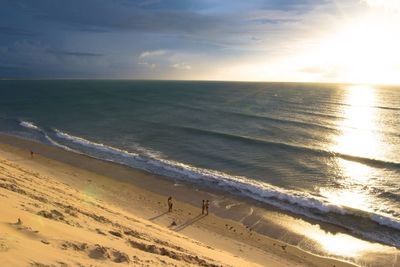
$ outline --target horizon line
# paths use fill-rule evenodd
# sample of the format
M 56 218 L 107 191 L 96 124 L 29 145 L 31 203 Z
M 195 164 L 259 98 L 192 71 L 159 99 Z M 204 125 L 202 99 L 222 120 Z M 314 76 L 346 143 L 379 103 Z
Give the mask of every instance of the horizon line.
M 291 83 L 314 84 L 325 84 L 348 85 L 357 85 L 380 86 L 400 86 L 400 83 L 376 83 L 354 82 L 334 82 L 312 81 L 268 81 L 240 80 L 222 80 L 214 79 L 216 80 L 209 79 L 211 80 L 181 79 L 148 79 L 126 78 L 32 78 L 0 77 L 0 81 L 9 80 L 25 80 L 30 81 L 28 80 L 35 81 L 44 80 L 48 81 L 57 80 L 61 81 L 66 80 L 74 81 L 72 80 L 91 81 L 153 81 L 176 82 L 219 82 L 242 83 Z

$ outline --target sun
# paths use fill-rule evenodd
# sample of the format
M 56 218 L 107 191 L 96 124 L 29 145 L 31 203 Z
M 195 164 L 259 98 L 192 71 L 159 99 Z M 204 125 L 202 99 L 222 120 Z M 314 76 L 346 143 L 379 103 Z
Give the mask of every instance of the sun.
M 277 50 L 275 55 L 264 57 L 243 59 L 235 64 L 229 64 L 214 73 L 216 77 L 224 77 L 228 80 L 243 80 L 260 81 L 264 80 L 277 81 L 318 82 L 350 83 L 364 85 L 387 84 L 400 84 L 400 0 L 361 0 L 354 10 L 344 12 L 340 15 L 328 16 L 326 21 L 321 17 L 317 17 L 321 25 L 316 24 L 312 29 L 299 33 L 299 38 L 289 44 L 282 45 L 284 53 Z
M 299 71 L 308 70 L 312 71 L 302 73 L 320 81 L 337 82 L 345 82 L 361 84 L 400 84 L 400 53 L 397 51 L 400 46 L 400 14 L 395 8 L 391 1 L 371 1 L 369 11 L 350 18 L 343 18 L 337 21 L 337 25 L 327 30 L 323 33 L 310 38 L 313 45 L 305 48 L 289 61 L 291 65 L 296 67 Z
M 397 27 L 391 21 L 375 15 L 376 16 L 368 16 L 354 20 L 351 24 L 346 26 L 329 40 L 325 49 L 327 56 L 326 62 L 336 66 L 338 75 L 340 80 L 362 83 L 387 83 L 396 82 L 399 76 L 399 71 L 397 64 L 400 64 L 400 59 L 398 53 L 398 47 L 400 47 L 400 33 Z

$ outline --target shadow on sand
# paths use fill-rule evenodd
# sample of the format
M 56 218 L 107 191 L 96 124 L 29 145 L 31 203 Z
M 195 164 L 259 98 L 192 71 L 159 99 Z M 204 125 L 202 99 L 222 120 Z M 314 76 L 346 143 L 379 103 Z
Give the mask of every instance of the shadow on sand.
M 157 219 L 167 214 L 168 213 L 170 212 L 167 211 L 163 213 L 155 216 L 151 218 L 147 219 L 151 221 L 152 221 Z
M 177 227 L 173 229 L 176 231 L 180 231 L 191 225 L 197 221 L 207 216 L 208 215 L 202 214 L 197 215 L 196 217 L 189 219 L 182 224 L 177 226 Z

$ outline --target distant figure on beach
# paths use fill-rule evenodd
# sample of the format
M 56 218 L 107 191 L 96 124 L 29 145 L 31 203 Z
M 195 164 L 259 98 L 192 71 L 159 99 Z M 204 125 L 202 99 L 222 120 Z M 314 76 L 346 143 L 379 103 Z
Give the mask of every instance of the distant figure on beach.
M 206 200 L 205 208 L 206 214 L 207 216 L 209 212 L 209 200 Z
M 177 224 L 175 220 L 176 219 L 173 219 L 171 225 L 172 226 L 177 226 Z
M 173 203 L 172 202 L 172 198 L 171 195 L 168 199 L 168 208 L 169 206 L 168 212 L 172 212 Z
M 32 159 L 34 154 L 34 153 L 31 149 L 30 151 L 30 155 Z
M 205 200 L 202 200 L 202 216 L 205 212 Z

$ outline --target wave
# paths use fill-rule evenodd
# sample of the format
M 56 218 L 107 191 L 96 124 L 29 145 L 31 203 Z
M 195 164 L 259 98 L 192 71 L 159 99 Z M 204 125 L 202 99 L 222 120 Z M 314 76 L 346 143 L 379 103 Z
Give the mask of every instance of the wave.
M 276 118 L 263 115 L 239 112 L 227 111 L 219 111 L 221 112 L 229 114 L 243 117 L 248 118 L 258 119 L 267 120 L 273 122 L 285 124 L 290 124 L 303 127 L 310 127 L 319 128 L 324 130 L 337 131 L 337 128 L 329 127 L 329 126 L 316 123 L 314 123 L 302 121 L 290 119 Z
M 365 219 L 391 229 L 400 230 L 400 221 L 395 218 L 381 214 L 353 209 L 343 206 L 333 204 L 321 196 L 293 190 L 284 189 L 259 181 L 242 176 L 234 176 L 219 171 L 199 168 L 183 163 L 154 156 L 150 154 L 146 155 L 140 154 L 98 143 L 90 141 L 81 137 L 75 136 L 57 129 L 52 130 L 52 138 L 43 130 L 31 122 L 21 122 L 21 126 L 37 131 L 45 135 L 47 140 L 52 140 L 52 144 L 64 149 L 82 154 L 144 170 L 149 172 L 179 180 L 188 181 L 202 185 L 220 189 L 238 195 L 244 196 L 284 210 L 318 220 L 338 225 L 348 229 L 354 233 L 363 236 L 372 240 L 395 246 L 400 248 L 400 239 L 393 239 L 389 236 L 375 235 L 361 230 L 355 226 L 342 221 L 354 217 L 356 222 L 358 222 Z M 53 138 L 59 139 L 56 142 Z
M 40 131 L 40 128 L 35 125 L 34 123 L 26 121 L 21 121 L 20 124 L 21 126 L 31 129 Z
M 387 161 L 379 159 L 362 157 L 354 155 L 351 155 L 333 151 L 329 151 L 317 148 L 308 147 L 304 146 L 298 146 L 298 145 L 272 141 L 250 137 L 215 131 L 191 127 L 175 125 L 168 125 L 173 126 L 189 132 L 195 132 L 203 134 L 211 135 L 243 142 L 252 143 L 258 145 L 262 145 L 284 149 L 287 149 L 293 151 L 297 151 L 302 153 L 306 152 L 317 156 L 334 157 L 338 157 L 347 160 L 351 161 L 365 164 L 370 166 L 382 168 L 400 168 L 400 162 Z
M 72 149 L 67 146 L 61 144 L 52 139 L 44 130 L 37 126 L 32 122 L 26 121 L 20 121 L 19 125 L 20 124 L 23 127 L 36 131 L 42 134 L 45 139 L 51 144 L 60 148 L 64 149 L 68 151 L 72 151 L 72 152 L 81 154 L 79 151 Z
M 396 111 L 400 110 L 400 108 L 396 107 L 386 106 L 372 105 L 374 106 L 366 105 L 359 105 L 359 107 L 366 107 L 380 109 L 388 110 L 392 110 Z M 329 101 L 316 101 L 316 102 L 324 104 L 329 104 L 341 106 L 348 106 L 353 107 L 353 105 L 348 103 L 339 102 Z
M 263 114 L 249 113 L 241 111 L 228 110 L 217 107 L 209 107 L 193 106 L 187 105 L 180 103 L 174 103 L 166 101 L 148 101 L 141 99 L 130 99 L 130 100 L 138 103 L 151 104 L 155 104 L 167 106 L 181 109 L 202 112 L 210 112 L 210 111 L 222 114 L 224 115 L 241 117 L 247 119 L 255 119 L 268 121 L 278 123 L 286 124 L 290 124 L 302 127 L 310 127 L 319 128 L 324 130 L 337 131 L 337 128 L 333 127 L 330 127 L 325 124 L 288 119 L 267 116 Z M 315 116 L 327 116 L 331 118 L 339 119 L 343 119 L 345 118 L 332 115 L 321 114 L 313 113 L 309 113 Z
M 390 227 L 391 228 L 398 230 L 400 230 L 400 221 L 387 217 L 382 215 L 376 214 L 371 214 L 370 219 L 371 217 L 371 220 L 381 225 Z
M 323 117 L 326 118 L 333 119 L 337 122 L 329 122 L 325 121 L 325 124 L 316 122 L 320 120 L 314 120 L 314 122 L 299 119 L 297 120 L 290 118 L 274 117 L 263 114 L 249 113 L 240 111 L 236 111 L 223 109 L 216 107 L 211 108 L 211 107 L 204 108 L 199 106 L 191 106 L 179 103 L 173 103 L 166 101 L 149 101 L 138 99 L 130 99 L 138 103 L 152 104 L 156 104 L 173 107 L 181 109 L 202 112 L 214 112 L 219 113 L 226 116 L 232 116 L 241 117 L 245 119 L 250 119 L 268 121 L 273 123 L 277 123 L 297 126 L 309 129 L 311 128 L 330 131 L 332 133 L 339 132 L 342 127 L 359 130 L 366 130 L 379 133 L 386 135 L 398 137 L 400 136 L 397 132 L 391 131 L 384 129 L 377 129 L 373 130 L 369 129 L 362 129 L 348 125 L 344 125 L 343 122 L 346 118 L 342 116 L 333 115 L 312 111 L 312 112 L 304 110 L 304 106 L 302 106 L 303 110 L 297 108 L 295 112 L 309 116 L 314 116 L 319 118 Z M 293 109 L 287 111 L 293 112 Z
M 321 124 L 302 121 L 290 119 L 286 119 L 267 116 L 263 114 L 259 114 L 242 112 L 222 109 L 214 107 L 215 108 L 209 108 L 211 107 L 204 108 L 180 104 L 165 102 L 158 101 L 157 103 L 170 106 L 189 110 L 193 110 L 203 112 L 209 112 L 211 111 L 220 113 L 225 115 L 241 117 L 247 119 L 255 119 L 268 121 L 278 123 L 286 124 L 290 124 L 303 127 L 312 127 L 319 128 L 324 130 L 337 131 L 337 128 L 331 127 Z M 339 116 L 335 118 L 340 118 Z

